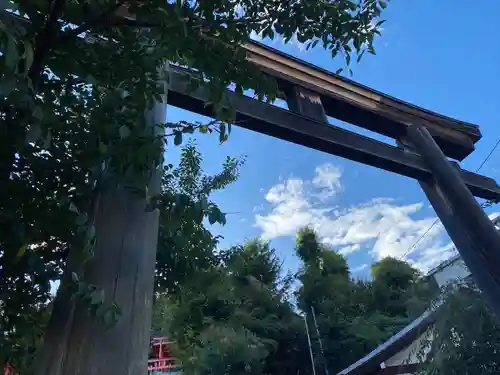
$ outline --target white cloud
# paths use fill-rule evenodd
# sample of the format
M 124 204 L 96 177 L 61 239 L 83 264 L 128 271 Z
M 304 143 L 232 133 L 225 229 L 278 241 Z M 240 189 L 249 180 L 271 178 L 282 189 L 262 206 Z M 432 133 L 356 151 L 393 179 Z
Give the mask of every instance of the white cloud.
M 253 213 L 263 212 L 262 211 L 264 210 L 264 206 L 265 205 L 261 204 L 256 206 L 252 208 Z
M 333 196 L 342 190 L 342 186 L 340 180 L 342 175 L 342 171 L 337 167 L 331 164 L 324 164 L 317 167 L 315 171 L 315 175 L 312 181 L 313 185 L 319 188 L 323 188 L 319 197 L 321 200 L 325 200 Z
M 369 266 L 369 264 L 363 264 L 358 266 L 357 266 L 351 269 L 351 273 L 356 273 L 364 270 L 368 268 Z
M 335 198 L 342 191 L 341 170 L 330 164 L 317 167 L 314 176 L 310 181 L 291 177 L 270 188 L 264 198 L 272 206 L 269 212 L 255 215 L 255 227 L 262 229 L 262 237 L 268 240 L 285 236 L 294 237 L 299 229 L 305 226 L 310 226 L 316 230 L 324 243 L 330 245 L 341 253 L 346 255 L 363 250 L 368 251 L 377 259 L 389 256 L 408 259 L 422 270 L 426 271 L 454 254 L 453 248 L 446 236 L 440 222 L 429 229 L 436 219 L 433 215 L 421 218 L 415 217 L 423 210 L 423 203 L 401 204 L 390 198 L 377 198 L 359 205 L 345 208 L 330 204 L 325 198 Z M 416 246 L 412 247 L 423 234 L 425 235 Z
M 339 249 L 338 252 L 343 255 L 348 255 L 355 252 L 359 251 L 361 249 L 361 245 L 359 244 L 352 244 L 354 245 L 345 246 Z

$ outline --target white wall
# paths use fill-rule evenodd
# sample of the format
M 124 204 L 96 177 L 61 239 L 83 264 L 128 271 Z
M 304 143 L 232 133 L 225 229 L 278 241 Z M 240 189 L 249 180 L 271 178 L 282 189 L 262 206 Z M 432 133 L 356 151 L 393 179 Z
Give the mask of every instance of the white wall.
M 432 336 L 431 327 L 429 330 L 420 336 L 409 346 L 396 354 L 381 364 L 381 367 L 386 367 L 418 363 L 425 358 L 425 354 L 430 350 L 428 346 L 422 354 L 422 347 L 432 340 Z M 434 270 L 431 275 L 435 280 L 440 288 L 448 283 L 468 277 L 470 273 L 461 258 L 458 258 Z M 424 354 L 424 358 L 420 357 Z
M 421 359 L 425 359 L 425 356 L 429 350 L 429 348 L 423 350 L 423 348 L 432 338 L 431 331 L 427 331 L 421 335 L 409 346 L 396 354 L 384 362 L 383 361 L 382 367 L 399 366 L 399 365 L 419 363 Z
M 433 276 L 439 287 L 441 287 L 452 281 L 460 280 L 467 277 L 471 274 L 460 257 L 450 264 L 436 271 Z

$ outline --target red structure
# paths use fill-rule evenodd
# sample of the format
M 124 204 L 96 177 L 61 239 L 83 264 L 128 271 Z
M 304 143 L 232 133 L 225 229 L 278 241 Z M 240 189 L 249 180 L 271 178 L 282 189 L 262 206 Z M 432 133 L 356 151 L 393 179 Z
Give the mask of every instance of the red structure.
M 173 343 L 165 337 L 153 337 L 151 341 L 150 353 L 148 361 L 148 374 L 153 375 L 165 374 L 173 372 L 177 372 L 181 368 L 176 363 L 178 360 L 170 355 L 170 344 Z M 6 364 L 3 375 L 19 375 L 15 368 L 9 364 Z
M 160 374 L 179 371 L 179 367 L 176 363 L 176 358 L 170 355 L 170 344 L 173 344 L 165 337 L 153 337 L 151 341 L 151 352 L 150 357 L 148 360 L 148 374 Z
M 7 363 L 4 368 L 4 375 L 19 375 L 17 371 L 15 370 L 13 366 Z

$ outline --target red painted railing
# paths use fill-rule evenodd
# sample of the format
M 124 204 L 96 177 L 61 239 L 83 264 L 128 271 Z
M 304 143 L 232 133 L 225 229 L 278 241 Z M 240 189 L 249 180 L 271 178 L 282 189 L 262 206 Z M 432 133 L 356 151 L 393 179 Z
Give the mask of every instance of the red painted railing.
M 148 374 L 166 373 L 174 371 L 180 368 L 177 363 L 177 358 L 170 356 L 170 344 L 173 344 L 165 337 L 156 337 L 152 338 L 151 347 L 153 354 L 153 358 L 148 360 Z
M 12 365 L 8 364 L 6 364 L 4 368 L 4 375 L 19 375 Z
M 177 358 L 169 357 L 168 358 L 160 359 L 152 359 L 148 360 L 148 371 L 165 371 L 165 372 L 173 370 L 178 368 L 178 366 L 174 363 L 176 359 Z
M 165 337 L 156 337 L 152 338 L 151 347 L 153 354 L 154 358 L 148 360 L 148 373 L 153 374 L 173 372 L 181 368 L 177 363 L 177 359 L 169 355 L 171 342 Z M 4 375 L 19 375 L 15 368 L 8 363 L 4 368 Z

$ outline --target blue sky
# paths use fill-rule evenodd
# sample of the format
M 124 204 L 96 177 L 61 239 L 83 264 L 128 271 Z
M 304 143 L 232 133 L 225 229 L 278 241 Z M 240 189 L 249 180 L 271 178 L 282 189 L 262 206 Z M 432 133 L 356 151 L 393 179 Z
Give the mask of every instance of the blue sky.
M 226 247 L 257 236 L 270 240 L 288 269 L 295 270 L 300 265 L 294 255 L 293 244 L 296 231 L 304 225 L 312 225 L 326 244 L 346 255 L 354 276 L 367 277 L 371 263 L 387 255 L 406 258 L 424 271 L 452 255 L 452 248 L 440 225 L 436 225 L 422 241 L 409 254 L 405 253 L 435 220 L 435 214 L 415 181 L 383 171 L 242 129 L 234 127 L 229 140 L 220 146 L 216 136 L 196 135 L 196 141 L 205 159 L 205 170 L 209 173 L 218 170 L 226 156 L 246 156 L 248 162 L 242 167 L 240 181 L 212 197 L 228 215 L 228 223 L 225 227 L 213 226 L 213 232 L 224 235 L 222 246 Z M 405 0 L 391 2 L 383 17 L 387 21 L 376 43 L 377 56 L 366 55 L 360 64 L 353 67 L 354 80 L 388 94 L 449 116 L 480 125 L 484 138 L 478 143 L 476 152 L 461 164 L 465 168 L 475 171 L 500 137 L 498 125 L 498 88 L 500 84 L 500 47 L 495 39 L 499 29 L 488 15 L 500 14 L 500 0 L 483 0 L 476 4 L 463 0 Z M 319 49 L 305 52 L 297 42 L 286 45 L 277 40 L 268 43 L 274 47 L 332 71 L 343 65 L 341 61 L 333 60 L 329 54 Z M 482 169 L 481 173 L 495 178 L 500 177 L 500 148 Z M 167 111 L 168 121 L 204 119 L 170 106 Z M 178 148 L 166 152 L 170 163 L 178 160 Z M 492 207 L 489 212 L 494 213 L 499 207 Z

